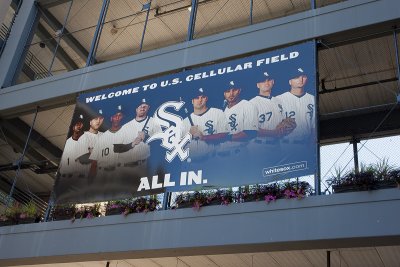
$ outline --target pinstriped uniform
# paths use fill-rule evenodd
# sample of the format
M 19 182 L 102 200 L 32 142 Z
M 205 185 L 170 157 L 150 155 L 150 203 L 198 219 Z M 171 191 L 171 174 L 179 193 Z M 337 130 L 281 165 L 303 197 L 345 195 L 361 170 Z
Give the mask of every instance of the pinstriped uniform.
M 108 130 L 102 134 L 95 145 L 89 159 L 97 161 L 98 175 L 105 172 L 109 173 L 109 170 L 116 167 L 118 160 L 118 154 L 114 152 L 113 144 L 120 143 L 121 137 L 121 131 L 113 132 Z
M 146 135 L 151 136 L 156 133 L 161 132 L 161 128 L 154 118 L 150 117 L 146 117 L 146 118 L 140 121 L 134 119 L 124 125 L 121 129 L 121 134 L 122 138 L 120 143 L 125 144 L 132 143 L 137 136 L 139 132 L 143 131 Z M 150 146 L 142 141 L 127 152 L 119 153 L 119 162 L 122 164 L 135 161 L 147 159 L 150 155 Z
M 227 133 L 228 131 L 225 116 L 222 110 L 214 108 L 208 108 L 205 112 L 199 115 L 192 113 L 190 117 L 195 127 L 196 125 L 203 135 L 209 135 L 223 133 Z M 204 141 L 200 140 L 194 140 L 192 139 L 189 145 L 189 153 L 191 158 L 194 159 L 197 157 L 202 157 L 208 155 L 214 151 L 214 145 L 208 144 Z M 183 135 L 187 134 L 190 131 L 191 125 L 189 118 L 185 118 L 183 122 Z
M 233 135 L 243 131 L 250 130 L 258 130 L 257 111 L 255 107 L 247 100 L 242 100 L 231 108 L 227 107 L 225 108 L 224 112 L 226 119 L 226 126 L 228 130 L 229 134 Z M 242 146 L 241 142 L 233 142 L 229 141 L 221 144 L 221 150 L 229 150 L 236 149 Z
M 88 172 L 89 172 L 90 164 L 82 164 L 76 159 L 79 157 L 89 152 L 87 143 L 87 139 L 84 134 L 77 140 L 75 140 L 71 137 L 67 139 L 62 156 L 60 163 L 59 171 L 62 177 L 79 176 L 83 175 L 87 176 Z
M 100 137 L 103 133 L 102 132 L 98 132 L 97 134 L 87 131 L 85 132 L 84 132 L 83 136 L 86 140 L 89 151 L 92 151 L 95 145 L 98 141 Z
M 276 97 L 282 102 L 283 109 L 283 113 L 286 118 L 294 118 L 296 122 L 296 127 L 293 132 L 283 138 L 283 140 L 290 143 L 293 142 L 300 142 L 308 139 L 310 135 L 314 132 L 315 124 L 314 126 L 315 118 L 315 99 L 313 95 L 306 93 L 299 97 L 289 92 L 286 92 Z

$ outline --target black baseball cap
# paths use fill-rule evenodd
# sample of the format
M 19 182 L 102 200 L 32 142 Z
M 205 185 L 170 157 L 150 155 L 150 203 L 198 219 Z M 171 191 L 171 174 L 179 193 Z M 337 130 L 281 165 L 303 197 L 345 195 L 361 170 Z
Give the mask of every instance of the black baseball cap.
M 145 98 L 141 99 L 140 100 L 135 102 L 135 109 L 141 105 L 144 104 L 150 105 L 149 104 Z
M 227 89 L 226 87 L 224 91 L 234 88 L 236 89 L 240 89 L 242 88 L 240 82 L 238 81 L 233 80 L 229 80 L 227 83 Z
M 289 74 L 289 79 L 291 79 L 296 78 L 303 75 L 307 75 L 304 69 L 299 67 L 300 68 L 292 69 Z
M 203 96 L 207 96 L 207 92 L 205 88 L 199 88 L 191 92 L 191 99 L 198 98 L 196 97 Z
M 267 71 L 263 72 L 260 76 L 260 81 L 270 80 L 274 79 L 274 76 L 269 72 L 265 72 Z
M 96 109 L 98 110 L 93 111 L 88 114 L 88 119 L 90 120 L 94 119 L 98 117 L 104 117 L 103 112 L 103 110 L 101 109 Z

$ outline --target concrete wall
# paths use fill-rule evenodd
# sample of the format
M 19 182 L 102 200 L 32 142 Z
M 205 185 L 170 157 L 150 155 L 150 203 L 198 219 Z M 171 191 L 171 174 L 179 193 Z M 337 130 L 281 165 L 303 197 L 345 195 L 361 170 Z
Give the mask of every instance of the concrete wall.
M 90 219 L 77 220 L 73 223 L 66 221 L 4 227 L 0 228 L 0 265 L 30 264 L 95 260 L 193 255 L 266 251 L 335 248 L 392 245 L 400 243 L 399 211 L 400 201 L 400 189 L 388 189 L 378 191 L 337 194 L 328 196 L 316 196 L 303 199 L 279 200 L 273 203 L 259 202 L 206 207 L 198 211 L 187 209 L 154 212 L 145 214 L 133 214 L 126 217 L 120 215 Z

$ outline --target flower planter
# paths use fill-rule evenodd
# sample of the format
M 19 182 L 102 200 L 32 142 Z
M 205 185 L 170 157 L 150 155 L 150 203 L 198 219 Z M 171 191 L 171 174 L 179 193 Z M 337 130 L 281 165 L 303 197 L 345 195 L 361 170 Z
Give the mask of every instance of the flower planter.
M 53 212 L 53 216 L 52 217 L 53 221 L 68 220 L 70 220 L 74 218 L 75 213 L 75 209 L 73 208 L 67 208 L 63 209 L 57 209 Z
M 0 227 L 5 226 L 15 225 L 16 223 L 12 221 L 8 220 L 6 221 L 0 221 Z
M 397 186 L 396 182 L 392 181 L 382 181 L 374 184 L 370 184 L 354 185 L 355 184 L 347 185 L 333 185 L 332 187 L 335 193 L 355 192 L 358 191 L 365 191 L 381 189 L 395 188 Z
M 177 208 L 192 208 L 193 206 L 193 204 L 188 202 L 183 202 L 178 204 L 177 203 Z
M 22 218 L 24 219 L 19 218 L 18 220 L 18 224 L 28 224 L 35 223 L 35 220 L 37 219 L 33 218 Z
M 105 215 L 105 216 L 120 215 L 122 214 L 124 209 L 119 208 L 116 208 L 112 209 L 107 209 Z

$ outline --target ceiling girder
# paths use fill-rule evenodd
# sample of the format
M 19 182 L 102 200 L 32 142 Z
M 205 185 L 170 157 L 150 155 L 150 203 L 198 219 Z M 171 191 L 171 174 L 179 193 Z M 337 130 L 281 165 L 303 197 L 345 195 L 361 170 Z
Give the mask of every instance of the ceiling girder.
M 62 38 L 68 45 L 71 48 L 79 55 L 82 60 L 86 62 L 88 55 L 88 51 L 81 45 L 77 39 L 72 36 L 72 35 L 65 27 L 64 32 Z M 39 5 L 39 9 L 43 15 L 42 17 L 46 22 L 54 31 L 60 30 L 64 27 L 63 26 L 57 19 L 57 18 L 52 15 L 46 8 L 42 8 Z
M 54 145 L 43 136 L 39 133 L 33 129 L 31 135 L 28 148 L 26 151 L 26 157 L 30 159 L 35 165 L 42 168 L 42 172 L 39 169 L 39 173 L 43 173 L 47 170 L 50 172 L 54 172 L 56 171 L 63 151 Z M 7 120 L 1 120 L 0 124 L 5 135 L 7 140 L 4 140 L 19 152 L 22 152 L 29 132 L 30 126 L 18 118 Z M 4 137 L 0 135 L 1 138 L 4 139 Z
M 36 34 L 48 47 L 51 51 L 54 51 L 57 45 L 57 43 L 53 37 L 45 28 L 41 23 L 39 23 L 37 29 Z M 61 62 L 69 71 L 74 70 L 79 68 L 78 66 L 65 51 L 61 46 L 58 46 L 56 56 Z

